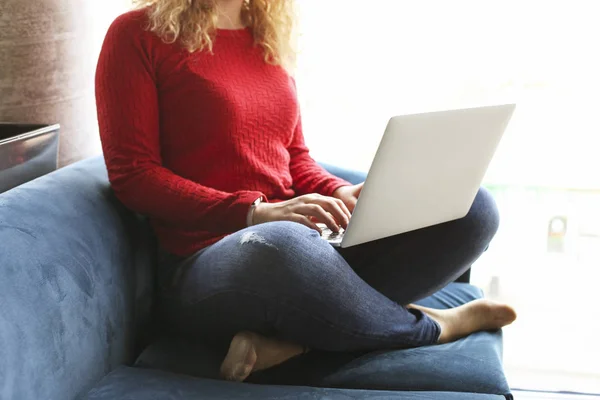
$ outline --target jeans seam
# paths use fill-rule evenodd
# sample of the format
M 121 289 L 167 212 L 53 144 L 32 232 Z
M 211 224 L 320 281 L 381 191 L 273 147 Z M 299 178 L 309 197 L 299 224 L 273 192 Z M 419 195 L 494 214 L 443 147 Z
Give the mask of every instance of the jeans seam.
M 314 320 L 325 324 L 344 333 L 355 337 L 378 340 L 388 343 L 394 343 L 394 341 L 380 335 L 369 334 L 353 331 L 340 327 L 332 322 L 315 316 L 303 310 L 299 307 L 288 300 L 279 300 L 279 304 L 283 303 Z M 253 296 L 265 301 L 269 299 L 251 291 L 236 289 L 226 289 L 228 290 L 219 291 L 201 298 L 192 302 L 186 303 L 187 306 L 194 306 L 204 301 L 222 294 L 232 293 L 236 293 Z M 409 342 L 408 345 L 417 347 L 424 346 L 423 341 L 417 341 L 413 339 L 406 339 L 405 342 Z M 428 344 L 437 342 L 437 338 L 433 337 L 432 341 L 424 341 Z M 434 336 L 436 330 L 434 327 Z

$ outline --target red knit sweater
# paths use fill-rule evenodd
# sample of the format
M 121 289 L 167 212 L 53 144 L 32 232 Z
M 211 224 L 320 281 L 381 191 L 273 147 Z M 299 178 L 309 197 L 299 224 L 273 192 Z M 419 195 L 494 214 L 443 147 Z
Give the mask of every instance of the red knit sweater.
M 263 53 L 255 44 L 250 30 L 218 30 L 212 54 L 206 51 L 190 53 L 177 44 L 167 44 L 145 29 L 146 15 L 144 11 L 135 11 L 120 16 L 110 27 L 101 52 L 96 75 L 96 94 L 100 132 L 111 185 L 118 198 L 132 210 L 149 216 L 162 247 L 173 254 L 188 255 L 246 226 L 246 218 L 250 205 L 261 196 L 274 202 L 309 193 L 332 194 L 338 187 L 349 184 L 329 174 L 313 161 L 304 143 L 294 82 L 282 68 L 265 64 Z

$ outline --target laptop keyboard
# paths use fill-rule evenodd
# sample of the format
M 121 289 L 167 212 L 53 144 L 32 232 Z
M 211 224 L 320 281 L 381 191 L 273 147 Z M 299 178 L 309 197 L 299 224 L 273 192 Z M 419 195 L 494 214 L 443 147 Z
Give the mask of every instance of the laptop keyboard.
M 343 237 L 345 232 L 343 228 L 342 229 L 341 227 L 339 232 L 333 232 L 331 229 L 327 228 L 322 228 L 322 230 L 321 237 L 326 240 L 329 241 L 341 241 Z

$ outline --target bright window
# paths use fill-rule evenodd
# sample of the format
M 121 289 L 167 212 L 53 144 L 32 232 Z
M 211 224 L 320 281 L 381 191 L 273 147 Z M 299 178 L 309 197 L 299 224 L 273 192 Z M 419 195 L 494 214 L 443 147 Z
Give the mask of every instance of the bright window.
M 600 34 L 596 1 L 431 1 L 375 0 L 364 2 L 345 0 L 300 0 L 299 4 L 302 24 L 297 78 L 303 110 L 305 135 L 315 158 L 367 171 L 390 115 L 509 102 L 517 102 L 517 110 L 486 178 L 485 185 L 494 192 L 502 215 L 502 225 L 493 245 L 473 270 L 473 282 L 486 290 L 487 296 L 514 304 L 520 319 L 505 331 L 504 359 L 510 384 L 517 389 L 562 390 L 600 393 L 600 316 L 597 291 L 600 280 L 600 100 L 600 60 L 598 49 Z

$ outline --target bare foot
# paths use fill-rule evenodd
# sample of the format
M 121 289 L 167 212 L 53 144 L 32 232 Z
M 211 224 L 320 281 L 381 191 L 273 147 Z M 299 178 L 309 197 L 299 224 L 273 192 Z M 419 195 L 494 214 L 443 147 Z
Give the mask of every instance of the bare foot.
M 495 330 L 512 323 L 517 317 L 516 313 L 512 307 L 485 299 L 479 299 L 455 308 L 442 310 L 423 307 L 415 305 L 411 305 L 408 307 L 420 310 L 436 321 L 441 326 L 441 332 L 438 342 L 440 344 L 454 341 L 477 331 L 490 330 Z
M 240 332 L 233 339 L 230 345 L 229 350 L 221 366 L 221 376 L 225 379 L 239 382 L 243 381 L 253 372 L 266 369 L 282 363 L 293 357 L 305 353 L 306 349 L 302 346 L 269 338 L 250 332 Z

